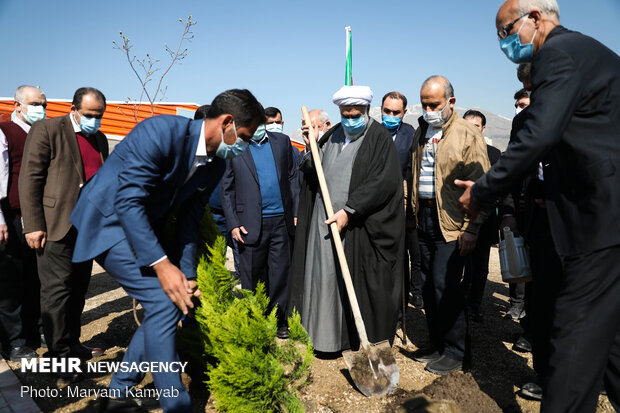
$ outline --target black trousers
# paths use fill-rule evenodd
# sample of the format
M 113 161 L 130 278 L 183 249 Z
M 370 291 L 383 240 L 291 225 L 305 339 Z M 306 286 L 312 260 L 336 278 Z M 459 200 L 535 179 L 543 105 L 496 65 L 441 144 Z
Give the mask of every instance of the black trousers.
M 488 275 L 488 271 L 491 246 L 484 240 L 479 239 L 473 252 L 466 258 L 463 279 L 463 287 L 467 294 L 467 302 L 469 307 L 474 310 L 479 310 L 481 306 Z
M 284 322 L 287 307 L 288 291 L 288 277 L 292 253 L 291 248 L 292 242 L 289 235 L 283 215 L 262 218 L 261 233 L 256 244 L 252 245 L 237 243 L 239 250 L 239 272 L 242 288 L 255 291 L 258 281 L 262 281 L 265 285 L 267 293 L 270 299 L 270 309 L 277 304 L 278 308 L 277 314 L 279 322 Z
M 27 344 L 34 348 L 38 348 L 40 343 L 40 303 L 39 292 L 40 288 L 36 265 L 36 256 L 34 251 L 28 247 L 22 231 L 21 218 L 8 210 L 5 214 L 9 236 L 8 242 L 0 252 L 0 339 L 4 350 L 8 351 L 10 347 L 19 347 Z
M 603 379 L 609 398 L 617 409 L 620 404 L 620 267 L 619 263 L 620 245 L 604 249 L 572 256 L 562 257 L 564 274 L 555 303 L 553 326 L 551 338 L 551 354 L 549 362 L 549 377 L 545 380 L 541 412 L 571 412 L 580 413 L 595 412 L 599 393 Z
M 421 270 L 421 260 L 419 242 L 417 230 L 416 228 L 407 228 L 405 236 L 405 281 L 405 298 L 409 296 L 410 290 L 414 296 L 421 296 L 425 278 Z
M 70 355 L 72 346 L 79 344 L 81 325 L 81 316 L 85 302 L 85 296 L 90 280 L 92 268 L 92 260 L 84 263 L 72 263 L 73 252 L 77 233 L 72 227 L 65 237 L 58 241 L 47 241 L 42 253 L 38 255 L 37 260 L 41 289 L 41 309 L 44 332 L 50 354 L 57 357 L 66 357 Z
M 509 283 L 509 302 L 511 306 L 517 304 L 523 304 L 525 299 L 525 295 L 526 283 L 522 282 L 517 283 Z
M 433 346 L 445 356 L 458 360 L 463 360 L 468 352 L 468 323 L 465 311 L 465 296 L 461 281 L 463 272 L 464 259 L 460 255 L 456 241 L 446 242 L 441 232 L 436 208 L 432 207 L 422 206 L 418 214 L 418 230 L 422 271 L 427 275 L 423 290 L 423 296 L 430 339 Z
M 562 281 L 563 275 L 561 260 L 556 251 L 552 238 L 546 209 L 535 207 L 531 229 L 527 240 L 530 254 L 532 276 L 531 289 L 526 291 L 526 300 L 527 322 L 524 329 L 531 334 L 533 349 L 532 353 L 534 369 L 544 383 L 544 378 L 548 376 L 548 366 L 551 349 L 550 344 L 555 301 Z

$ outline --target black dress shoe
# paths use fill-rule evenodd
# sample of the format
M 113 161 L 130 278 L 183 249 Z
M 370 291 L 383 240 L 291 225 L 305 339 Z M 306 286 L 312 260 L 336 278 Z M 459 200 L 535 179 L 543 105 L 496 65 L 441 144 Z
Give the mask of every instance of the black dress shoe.
M 434 361 L 430 362 L 426 365 L 425 370 L 435 374 L 444 375 L 454 371 L 462 370 L 462 360 L 456 360 L 451 358 L 447 356 L 441 356 L 440 358 Z
M 148 413 L 148 409 L 142 406 L 140 400 L 135 398 L 123 398 L 117 399 L 105 397 L 101 399 L 99 411 L 101 413 Z
M 78 373 L 63 373 L 56 377 L 56 387 L 64 387 L 70 384 L 78 382 L 82 380 L 83 379 L 83 375 Z
M 421 348 L 423 349 L 416 350 L 413 354 L 413 359 L 419 362 L 428 363 L 436 360 L 442 357 L 440 353 L 434 348 Z
M 542 388 L 537 384 L 533 382 L 524 384 L 520 390 L 518 394 L 522 397 L 526 398 L 541 401 L 543 395 Z
M 424 309 L 424 304 L 422 296 L 418 295 L 413 295 L 411 301 L 412 305 L 417 309 Z
M 83 360 L 88 360 L 101 355 L 105 352 L 100 348 L 95 347 L 93 348 L 88 347 L 80 343 L 71 347 L 71 355 L 78 357 Z
M 283 325 L 279 327 L 278 328 L 276 335 L 278 338 L 283 339 L 287 339 L 289 338 L 289 334 L 288 327 L 285 325 Z
M 9 359 L 13 362 L 21 362 L 21 359 L 24 358 L 29 360 L 34 358 L 38 358 L 37 353 L 32 349 L 26 346 L 22 346 L 18 347 L 13 347 L 10 352 Z
M 514 343 L 512 348 L 517 351 L 524 352 L 532 352 L 532 345 L 529 340 L 528 340 L 523 336 L 519 336 L 519 337 L 515 343 Z

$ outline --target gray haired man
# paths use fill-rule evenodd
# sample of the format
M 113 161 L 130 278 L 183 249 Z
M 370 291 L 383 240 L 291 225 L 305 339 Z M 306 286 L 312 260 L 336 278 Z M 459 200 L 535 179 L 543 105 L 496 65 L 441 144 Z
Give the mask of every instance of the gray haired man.
M 37 348 L 40 342 L 39 323 L 40 315 L 39 292 L 40 288 L 36 264 L 36 256 L 33 250 L 28 247 L 22 229 L 21 211 L 18 187 L 18 182 L 26 138 L 32 124 L 46 117 L 47 100 L 42 90 L 34 86 L 22 85 L 17 88 L 15 94 L 15 115 L 12 121 L 0 123 L 0 284 L 3 288 L 3 292 L 0 296 L 0 338 L 6 356 L 12 361 L 18 361 L 22 358 L 37 358 L 33 348 Z
M 560 25 L 558 4 L 553 0 L 508 0 L 500 8 L 495 19 L 500 47 L 511 61 L 517 63 L 532 62 L 532 98 L 525 121 L 507 150 L 489 172 L 476 182 L 458 182 L 466 190 L 458 202 L 462 210 L 472 216 L 518 182 L 531 168 L 544 159 L 544 195 L 553 241 L 562 262 L 563 274 L 555 303 L 548 374 L 543 381 L 542 412 L 595 412 L 601 381 L 615 409 L 620 410 L 620 271 L 617 258 L 620 254 L 620 142 L 618 136 L 620 113 L 620 57 L 603 44 L 580 33 L 568 30 Z

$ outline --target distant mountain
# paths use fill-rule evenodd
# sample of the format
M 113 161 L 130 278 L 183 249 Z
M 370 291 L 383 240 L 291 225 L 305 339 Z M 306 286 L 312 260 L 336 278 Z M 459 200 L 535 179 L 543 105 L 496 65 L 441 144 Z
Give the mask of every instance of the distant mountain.
M 485 133 L 485 137 L 491 140 L 491 144 L 502 151 L 506 149 L 508 143 L 511 128 L 512 120 L 503 116 L 497 115 L 487 110 L 479 108 L 473 108 L 484 114 L 487 120 Z M 422 114 L 422 109 L 420 104 L 407 106 L 407 112 L 404 118 L 404 122 L 418 128 L 418 119 Z M 380 122 L 381 120 L 380 107 L 372 107 L 370 111 L 370 116 Z M 298 129 L 290 135 L 291 139 L 302 142 L 301 131 L 302 130 Z M 455 107 L 457 113 L 461 116 L 465 113 L 467 109 L 459 107 Z M 332 123 L 336 123 L 335 119 Z

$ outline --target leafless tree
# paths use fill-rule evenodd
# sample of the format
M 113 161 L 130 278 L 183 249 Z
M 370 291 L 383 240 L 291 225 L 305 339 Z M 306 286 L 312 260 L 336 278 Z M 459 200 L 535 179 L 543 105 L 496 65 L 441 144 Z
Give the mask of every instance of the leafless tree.
M 149 101 L 152 117 L 154 114 L 154 109 L 156 102 L 162 101 L 165 97 L 168 85 L 162 86 L 164 78 L 175 64 L 179 64 L 187 55 L 188 49 L 183 47 L 184 42 L 189 42 L 194 38 L 194 34 L 191 28 L 198 23 L 190 15 L 184 20 L 179 17 L 179 22 L 185 24 L 177 46 L 174 50 L 165 43 L 165 50 L 170 57 L 170 61 L 158 80 L 155 88 L 150 87 L 154 82 L 156 73 L 161 71 L 160 59 L 153 59 L 148 52 L 144 58 L 139 58 L 131 52 L 133 45 L 129 37 L 120 32 L 121 42 L 113 41 L 113 48 L 122 51 L 126 56 L 128 62 L 132 70 L 138 79 L 141 86 L 140 97 L 135 101 L 134 110 L 134 119 L 138 122 L 138 113 L 144 97 Z M 129 96 L 126 101 L 131 102 L 132 100 Z

